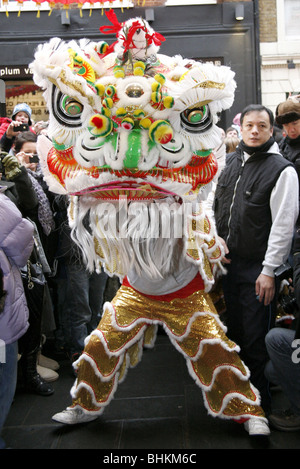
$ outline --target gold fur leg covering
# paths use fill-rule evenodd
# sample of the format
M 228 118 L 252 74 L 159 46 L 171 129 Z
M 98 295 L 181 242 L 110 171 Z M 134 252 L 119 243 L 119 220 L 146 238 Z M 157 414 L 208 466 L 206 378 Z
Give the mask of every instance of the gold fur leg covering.
M 103 316 L 97 329 L 87 338 L 84 352 L 76 363 L 78 370 L 78 377 L 71 391 L 73 402 L 72 407 L 79 406 L 86 411 L 100 414 L 112 398 L 120 381 L 124 378 L 129 367 L 136 366 L 140 360 L 144 346 L 152 346 L 155 339 L 157 323 L 162 325 L 176 349 L 184 355 L 189 372 L 201 390 L 206 408 L 210 415 L 239 420 L 251 416 L 264 417 L 258 392 L 249 381 L 249 371 L 240 359 L 238 353 L 239 347 L 227 338 L 226 329 L 220 320 L 210 296 L 203 291 L 197 291 L 185 299 L 176 298 L 169 302 L 155 300 L 138 293 L 129 287 L 122 286 L 111 303 L 106 303 Z

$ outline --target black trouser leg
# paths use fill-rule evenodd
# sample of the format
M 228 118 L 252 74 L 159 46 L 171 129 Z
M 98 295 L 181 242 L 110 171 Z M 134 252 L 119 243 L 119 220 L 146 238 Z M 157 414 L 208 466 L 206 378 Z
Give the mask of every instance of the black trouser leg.
M 228 269 L 228 273 L 224 278 L 224 295 L 227 309 L 226 324 L 228 328 L 228 337 L 235 341 L 241 348 L 241 357 L 250 370 L 251 374 L 251 383 L 260 391 L 262 402 L 262 406 L 267 414 L 270 410 L 271 403 L 268 382 L 265 377 L 264 370 L 268 359 L 268 355 L 265 343 L 265 337 L 267 333 L 274 325 L 276 312 L 275 301 L 270 305 L 266 306 L 257 299 L 255 291 L 255 282 L 261 271 L 262 265 L 258 263 L 238 259 L 234 259 Z

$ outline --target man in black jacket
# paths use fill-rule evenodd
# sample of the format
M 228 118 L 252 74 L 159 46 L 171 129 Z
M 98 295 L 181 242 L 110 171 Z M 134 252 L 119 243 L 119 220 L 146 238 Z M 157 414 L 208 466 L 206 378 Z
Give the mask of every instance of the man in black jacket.
M 241 357 L 250 370 L 252 382 L 261 393 L 262 405 L 267 415 L 270 411 L 271 404 L 267 381 L 264 374 L 264 369 L 268 359 L 265 341 L 266 334 L 275 323 L 276 302 L 274 270 L 286 261 L 291 249 L 294 228 L 298 213 L 298 181 L 297 174 L 292 164 L 282 157 L 272 136 L 274 117 L 270 110 L 260 105 L 251 105 L 242 111 L 241 120 L 242 139 L 236 151 L 227 157 L 226 165 L 220 176 L 215 196 L 215 214 L 218 233 L 226 245 L 228 274 L 223 277 L 224 296 L 226 303 L 226 321 L 229 337 L 238 343 L 241 349 Z

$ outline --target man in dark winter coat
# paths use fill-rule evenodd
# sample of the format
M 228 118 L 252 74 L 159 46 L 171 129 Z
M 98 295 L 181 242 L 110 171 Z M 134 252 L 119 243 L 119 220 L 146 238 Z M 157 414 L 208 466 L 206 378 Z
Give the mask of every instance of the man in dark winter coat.
M 275 322 L 276 302 L 274 270 L 286 261 L 291 249 L 294 228 L 298 213 L 298 181 L 297 174 L 292 164 L 282 157 L 272 136 L 274 116 L 270 110 L 260 105 L 250 105 L 242 112 L 241 119 L 242 139 L 236 151 L 227 157 L 226 165 L 220 176 L 215 196 L 215 214 L 218 233 L 226 244 L 228 273 L 223 278 L 224 295 L 226 300 L 228 336 L 241 346 L 241 357 L 250 370 L 252 382 L 261 393 L 262 406 L 267 414 L 270 410 L 271 405 L 267 381 L 264 374 L 264 369 L 268 358 L 264 337 Z
M 286 135 L 279 143 L 279 147 L 282 154 L 286 159 L 294 164 L 298 175 L 299 182 L 300 184 L 300 101 L 300 96 L 296 97 L 292 97 L 278 105 L 276 111 L 276 123 L 281 126 Z M 300 224 L 300 214 L 297 221 L 297 228 Z
M 279 104 L 276 110 L 276 123 L 282 126 L 286 135 L 279 143 L 280 150 L 283 156 L 289 161 L 293 162 L 296 168 L 300 182 L 300 102 L 295 98 L 291 98 L 286 101 Z

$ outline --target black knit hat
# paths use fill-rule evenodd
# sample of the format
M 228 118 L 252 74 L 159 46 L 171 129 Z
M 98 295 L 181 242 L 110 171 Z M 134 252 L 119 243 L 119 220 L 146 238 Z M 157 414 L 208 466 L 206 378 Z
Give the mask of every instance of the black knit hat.
M 287 124 L 296 120 L 300 119 L 300 103 L 294 101 L 290 99 L 288 99 L 288 100 L 278 105 L 276 111 L 276 123 L 280 125 Z

